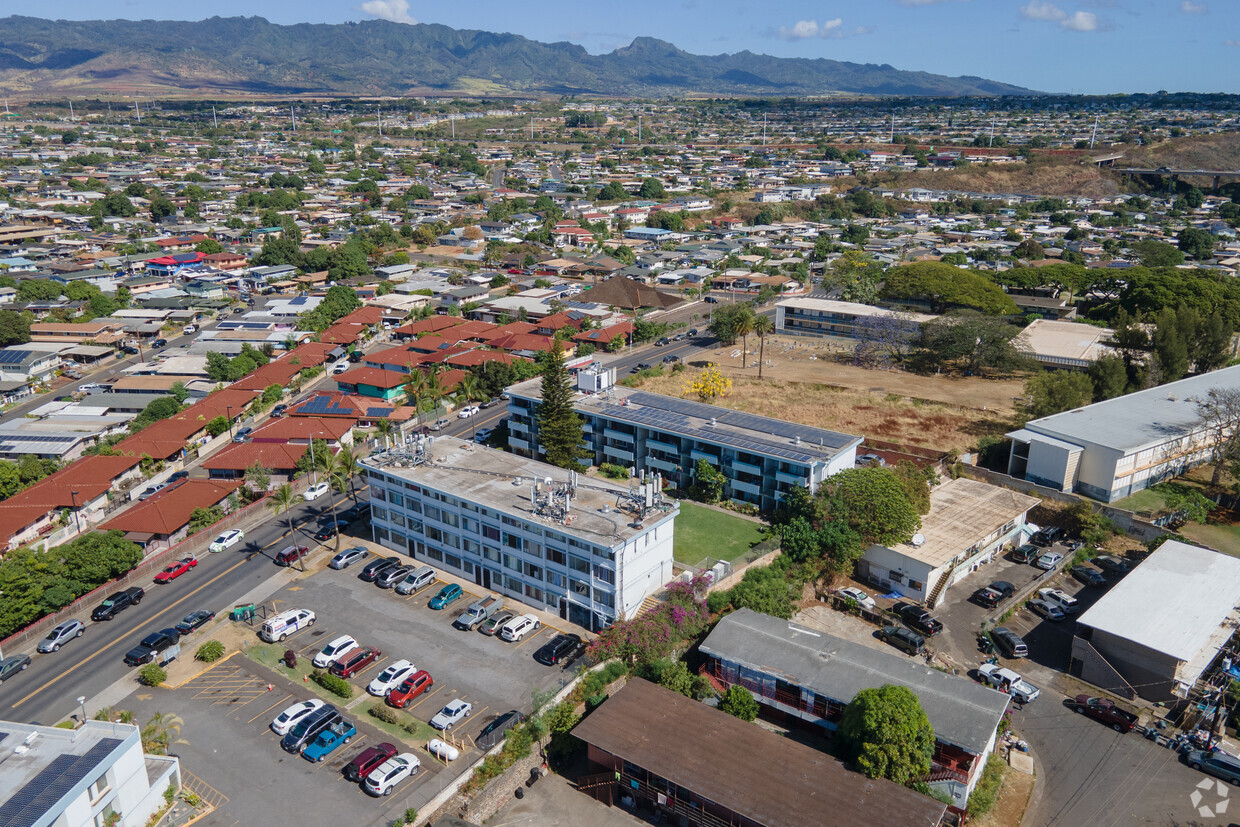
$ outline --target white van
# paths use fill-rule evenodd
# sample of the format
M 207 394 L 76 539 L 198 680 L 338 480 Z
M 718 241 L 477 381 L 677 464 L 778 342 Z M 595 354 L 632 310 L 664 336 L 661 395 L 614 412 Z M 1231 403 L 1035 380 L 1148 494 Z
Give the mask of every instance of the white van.
M 1059 589 L 1049 588 L 1044 588 L 1039 590 L 1039 596 L 1044 600 L 1062 609 L 1065 614 L 1074 614 L 1078 612 L 1080 607 L 1078 600 Z
M 315 615 L 312 611 L 300 609 L 292 609 L 280 613 L 264 622 L 260 631 L 260 637 L 267 642 L 283 642 L 287 636 L 315 623 Z

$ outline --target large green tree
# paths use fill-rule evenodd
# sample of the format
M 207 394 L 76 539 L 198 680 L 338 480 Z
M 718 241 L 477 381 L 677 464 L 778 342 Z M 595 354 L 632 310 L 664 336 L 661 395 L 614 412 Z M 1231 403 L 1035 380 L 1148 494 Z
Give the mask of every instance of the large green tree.
M 1010 315 L 1017 311 L 1012 299 L 989 279 L 978 273 L 940 262 L 917 262 L 888 269 L 881 295 L 890 300 L 927 301 L 933 313 L 941 313 L 951 308 L 969 308 L 991 315 Z
M 920 779 L 930 772 L 935 743 L 934 730 L 916 694 L 906 686 L 886 684 L 861 690 L 845 709 L 838 730 L 839 737 L 854 764 L 870 778 L 885 778 L 903 785 Z
M 987 369 L 1004 372 L 1027 366 L 1028 360 L 1015 341 L 1021 329 L 1001 318 L 972 311 L 959 311 L 921 324 L 918 350 L 914 355 L 914 362 L 923 369 L 956 368 L 969 374 L 978 374 Z
M 1214 236 L 1207 231 L 1192 227 L 1187 227 L 1177 235 L 1177 247 L 1187 255 L 1197 260 L 1206 260 L 1213 256 L 1216 240 Z
M 541 386 L 541 400 L 537 409 L 538 437 L 548 463 L 563 468 L 580 471 L 585 469 L 580 460 L 590 456 L 590 452 L 582 448 L 584 419 L 573 408 L 573 390 L 569 374 L 565 364 L 565 355 L 561 344 L 557 340 L 544 364 Z
M 1036 374 L 1027 380 L 1025 386 L 1025 396 L 1021 406 L 1024 414 L 1031 420 L 1090 404 L 1094 399 L 1095 386 L 1089 375 L 1078 371 L 1056 370 Z

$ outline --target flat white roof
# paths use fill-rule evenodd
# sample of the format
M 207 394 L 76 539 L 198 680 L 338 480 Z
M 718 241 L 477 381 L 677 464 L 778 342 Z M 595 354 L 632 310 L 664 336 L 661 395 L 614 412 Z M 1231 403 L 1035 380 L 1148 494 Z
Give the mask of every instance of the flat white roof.
M 1078 623 L 1139 644 L 1187 663 L 1209 656 L 1231 633 L 1232 627 L 1226 624 L 1240 605 L 1240 559 L 1212 550 L 1170 540 L 1165 543 L 1119 582 L 1078 619 Z
M 778 305 L 835 314 L 862 317 L 893 315 L 901 315 L 921 324 L 937 318 L 937 316 L 889 309 L 865 304 L 818 298 L 800 297 L 779 301 Z
M 1082 364 L 1095 361 L 1100 357 L 1114 352 L 1103 343 L 1114 333 L 1109 329 L 1076 322 L 1038 319 L 1030 323 L 1017 338 L 1017 343 L 1022 344 L 1039 360 L 1059 363 L 1070 362 Z

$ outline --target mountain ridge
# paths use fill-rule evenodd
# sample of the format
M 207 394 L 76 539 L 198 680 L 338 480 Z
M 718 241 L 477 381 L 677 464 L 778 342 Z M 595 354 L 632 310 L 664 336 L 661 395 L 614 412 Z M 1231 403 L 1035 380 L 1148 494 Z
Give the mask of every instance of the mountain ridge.
M 274 24 L 261 17 L 214 17 L 199 21 L 52 20 L 14 15 L 0 19 L 0 84 L 15 93 L 120 93 L 157 88 L 193 93 L 207 91 L 264 94 L 393 95 L 488 89 L 491 93 L 656 96 L 694 94 L 745 95 L 813 95 L 833 93 L 906 96 L 979 96 L 1031 94 L 1031 90 L 975 76 L 951 77 L 879 64 L 863 64 L 820 58 L 781 58 L 744 51 L 731 54 L 693 55 L 662 39 L 642 36 L 607 54 L 593 55 L 579 45 L 564 41 L 545 43 L 513 34 L 453 28 L 439 24 L 406 24 L 377 20 L 332 24 Z

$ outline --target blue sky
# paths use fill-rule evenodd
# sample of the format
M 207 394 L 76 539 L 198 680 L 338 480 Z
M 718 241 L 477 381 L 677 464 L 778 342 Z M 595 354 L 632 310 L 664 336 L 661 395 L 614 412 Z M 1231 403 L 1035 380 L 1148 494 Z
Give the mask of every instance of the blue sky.
M 953 75 L 976 75 L 1045 91 L 1092 93 L 1159 91 L 1240 92 L 1240 0 L 816 0 L 776 0 L 766 3 L 737 0 L 453 0 L 430 3 L 408 0 L 204 0 L 189 5 L 162 0 L 47 0 L 24 13 L 53 18 L 199 19 L 211 16 L 260 15 L 275 23 L 329 23 L 376 18 L 517 33 L 539 41 L 574 41 L 594 53 L 608 52 L 638 36 L 658 37 L 696 54 L 752 52 L 791 57 L 821 57 Z

